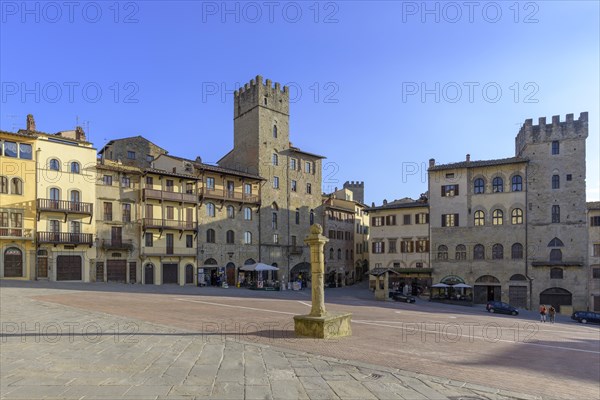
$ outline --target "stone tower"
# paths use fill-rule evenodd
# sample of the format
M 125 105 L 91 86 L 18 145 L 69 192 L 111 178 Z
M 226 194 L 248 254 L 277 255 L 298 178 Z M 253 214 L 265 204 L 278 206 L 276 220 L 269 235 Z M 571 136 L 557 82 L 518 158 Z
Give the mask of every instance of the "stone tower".
M 343 184 L 343 188 L 346 189 L 350 190 L 353 194 L 353 200 L 364 204 L 364 181 L 359 182 L 359 181 L 353 182 L 355 181 L 347 181 Z
M 580 289 L 587 285 L 588 272 L 584 269 L 587 264 L 586 189 L 586 139 L 588 135 L 588 112 L 582 112 L 578 120 L 574 120 L 573 114 L 566 114 L 566 121 L 560 121 L 560 116 L 553 116 L 551 125 L 546 123 L 546 118 L 539 118 L 539 125 L 533 125 L 531 119 L 527 119 L 516 137 L 516 155 L 530 160 L 527 169 L 527 250 L 528 276 L 533 279 L 532 286 L 533 308 L 538 304 L 551 304 L 562 302 L 560 313 L 568 312 L 570 296 L 574 308 L 586 309 L 587 300 L 583 294 L 588 291 Z
M 309 255 L 303 241 L 309 230 L 312 209 L 312 222 L 321 222 L 319 215 L 321 202 L 321 156 L 305 152 L 291 145 L 289 129 L 289 89 L 258 76 L 234 93 L 234 148 L 217 163 L 221 166 L 256 174 L 265 179 L 261 187 L 261 205 L 259 213 L 260 223 L 258 243 L 260 244 L 260 261 L 269 264 L 276 263 L 280 270 L 279 279 L 288 279 L 293 268 L 307 262 L 302 268 L 309 271 Z

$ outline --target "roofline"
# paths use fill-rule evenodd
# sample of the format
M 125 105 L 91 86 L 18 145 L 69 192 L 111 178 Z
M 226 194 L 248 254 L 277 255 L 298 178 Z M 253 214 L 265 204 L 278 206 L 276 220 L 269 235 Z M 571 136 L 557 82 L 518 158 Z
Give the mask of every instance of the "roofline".
M 427 171 L 432 171 L 452 169 L 471 168 L 483 168 L 498 165 L 519 164 L 523 163 L 527 163 L 530 161 L 526 158 L 518 157 L 511 157 L 513 158 L 497 159 L 487 160 L 467 161 L 463 161 L 445 164 L 435 165 L 433 167 L 429 167 Z M 490 163 L 485 165 L 480 165 L 480 163 Z
M 407 208 L 413 208 L 422 207 L 429 208 L 429 204 L 428 202 L 422 203 L 415 202 L 411 203 L 389 204 L 380 206 L 372 207 L 367 207 L 366 210 L 368 212 L 388 210 Z
M 291 147 L 287 150 L 294 152 L 302 154 L 304 154 L 317 158 L 322 159 L 326 159 L 327 157 L 305 151 L 302 150 L 296 147 Z

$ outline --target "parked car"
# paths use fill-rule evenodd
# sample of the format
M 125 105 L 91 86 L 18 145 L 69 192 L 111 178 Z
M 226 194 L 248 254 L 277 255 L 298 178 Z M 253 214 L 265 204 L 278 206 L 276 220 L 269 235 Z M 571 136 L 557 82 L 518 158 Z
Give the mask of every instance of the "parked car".
M 503 302 L 491 301 L 493 302 L 488 302 L 486 306 L 487 311 L 491 313 L 501 313 L 513 315 L 518 315 L 519 313 L 518 309 L 514 307 L 509 304 Z
M 400 292 L 397 292 L 392 295 L 393 300 L 398 301 L 402 301 L 408 303 L 415 303 L 415 297 L 408 295 L 406 295 Z
M 596 323 L 600 323 L 600 313 L 583 311 L 577 311 L 572 314 L 571 319 L 575 320 L 581 323 L 585 324 L 589 322 Z

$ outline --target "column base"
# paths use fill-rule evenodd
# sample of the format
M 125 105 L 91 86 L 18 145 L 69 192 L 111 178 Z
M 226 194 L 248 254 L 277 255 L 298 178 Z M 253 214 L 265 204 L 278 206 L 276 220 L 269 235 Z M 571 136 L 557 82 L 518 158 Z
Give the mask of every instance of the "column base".
M 351 313 L 347 313 L 331 314 L 329 313 L 320 317 L 308 315 L 300 315 L 294 316 L 295 336 L 304 337 L 320 338 L 322 339 L 342 337 L 347 336 L 351 336 Z

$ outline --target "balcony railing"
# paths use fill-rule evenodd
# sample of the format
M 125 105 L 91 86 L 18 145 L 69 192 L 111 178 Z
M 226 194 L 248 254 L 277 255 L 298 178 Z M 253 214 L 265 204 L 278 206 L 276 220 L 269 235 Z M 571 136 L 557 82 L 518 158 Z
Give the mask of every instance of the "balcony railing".
M 144 247 L 142 250 L 142 256 L 160 256 L 164 257 L 175 256 L 188 256 L 192 257 L 197 256 L 197 248 L 195 247 L 190 248 L 184 247 L 174 247 L 158 246 L 153 247 Z
M 88 233 L 69 233 L 47 232 L 37 232 L 37 239 L 38 243 L 65 244 L 82 244 L 92 246 L 93 242 L 93 235 Z
M 111 239 L 102 239 L 100 244 L 103 249 L 110 250 L 133 250 L 133 240 Z
M 182 221 L 162 219 L 143 218 L 142 223 L 143 229 L 152 228 L 164 229 L 185 230 L 197 230 L 197 224 L 194 222 Z
M 23 229 L 21 228 L 13 228 L 3 227 L 1 228 L 0 229 L 0 237 L 23 237 Z
M 235 191 L 225 190 L 226 189 L 221 190 L 206 188 L 201 188 L 201 195 L 205 198 L 220 199 L 224 199 L 232 200 L 245 203 L 258 203 L 260 199 L 256 195 L 239 192 Z
M 144 199 L 154 199 L 171 201 L 193 203 L 198 203 L 198 198 L 195 194 L 191 193 L 184 193 L 168 191 L 157 190 L 151 189 L 144 189 Z
M 93 211 L 93 204 L 91 203 L 76 202 L 70 201 L 61 200 L 41 199 L 37 199 L 37 206 L 38 210 L 43 211 L 50 211 L 70 213 L 79 214 L 83 214 L 92 215 Z

